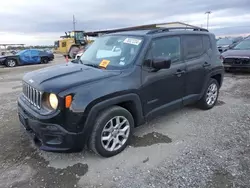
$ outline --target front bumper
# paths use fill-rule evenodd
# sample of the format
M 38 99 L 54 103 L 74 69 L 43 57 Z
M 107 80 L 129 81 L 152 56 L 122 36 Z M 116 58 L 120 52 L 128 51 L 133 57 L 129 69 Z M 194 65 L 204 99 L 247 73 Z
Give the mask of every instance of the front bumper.
M 32 137 L 35 144 L 37 146 L 42 150 L 54 152 L 77 152 L 82 150 L 84 146 L 83 137 L 82 133 L 73 133 L 66 130 L 59 125 L 55 124 L 47 123 L 43 122 L 35 117 L 29 112 L 30 110 L 26 104 L 25 104 L 19 96 L 18 103 L 18 115 L 22 126 L 29 134 Z
M 54 59 L 54 55 L 52 56 L 50 56 L 49 59 L 51 61 L 55 60 Z
M 250 70 L 250 64 L 248 65 L 242 65 L 228 64 L 224 64 L 224 68 L 227 69 L 231 69 L 246 70 Z
M 0 65 L 4 65 L 5 64 L 5 60 L 0 59 Z

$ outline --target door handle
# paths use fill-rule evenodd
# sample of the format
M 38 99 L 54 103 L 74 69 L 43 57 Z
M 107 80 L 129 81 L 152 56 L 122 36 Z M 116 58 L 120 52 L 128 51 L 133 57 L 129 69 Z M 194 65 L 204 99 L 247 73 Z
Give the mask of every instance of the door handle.
M 179 77 L 187 71 L 181 70 L 176 70 L 178 71 L 174 74 Z
M 206 62 L 203 64 L 203 67 L 207 67 L 211 66 L 211 64 Z

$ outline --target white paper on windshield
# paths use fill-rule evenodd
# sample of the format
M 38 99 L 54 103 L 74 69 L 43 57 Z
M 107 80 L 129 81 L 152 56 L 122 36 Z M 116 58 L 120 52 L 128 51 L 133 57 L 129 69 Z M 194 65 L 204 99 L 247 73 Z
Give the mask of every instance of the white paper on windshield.
M 141 41 L 140 39 L 130 38 L 126 38 L 123 42 L 129 44 L 138 45 L 142 42 Z

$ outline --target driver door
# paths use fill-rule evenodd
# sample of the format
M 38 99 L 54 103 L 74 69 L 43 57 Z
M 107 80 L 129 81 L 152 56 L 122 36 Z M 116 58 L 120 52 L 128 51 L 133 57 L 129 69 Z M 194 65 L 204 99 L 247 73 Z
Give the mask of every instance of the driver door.
M 153 39 L 151 46 L 146 57 L 146 62 L 152 62 L 143 65 L 142 76 L 142 83 L 141 96 L 144 109 L 144 114 L 147 116 L 151 116 L 158 115 L 160 111 L 165 112 L 177 108 L 181 107 L 185 89 L 184 90 L 185 82 L 185 71 L 186 67 L 184 62 L 182 58 L 181 37 L 179 36 L 171 36 L 169 37 L 164 37 Z M 172 62 L 169 69 L 162 69 L 158 71 L 154 71 L 151 65 L 154 59 L 158 57 L 163 57 L 170 58 Z

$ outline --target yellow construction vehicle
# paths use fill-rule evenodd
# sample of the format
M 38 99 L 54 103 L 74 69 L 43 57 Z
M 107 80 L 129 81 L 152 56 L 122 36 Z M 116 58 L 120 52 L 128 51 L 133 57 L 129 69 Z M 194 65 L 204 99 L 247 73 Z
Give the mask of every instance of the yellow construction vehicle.
M 68 57 L 73 59 L 79 50 L 83 49 L 88 43 L 93 42 L 87 40 L 87 37 L 84 31 L 70 31 L 67 33 L 66 31 L 65 34 L 67 35 L 59 37 L 62 39 L 55 41 L 54 46 L 54 52 Z

